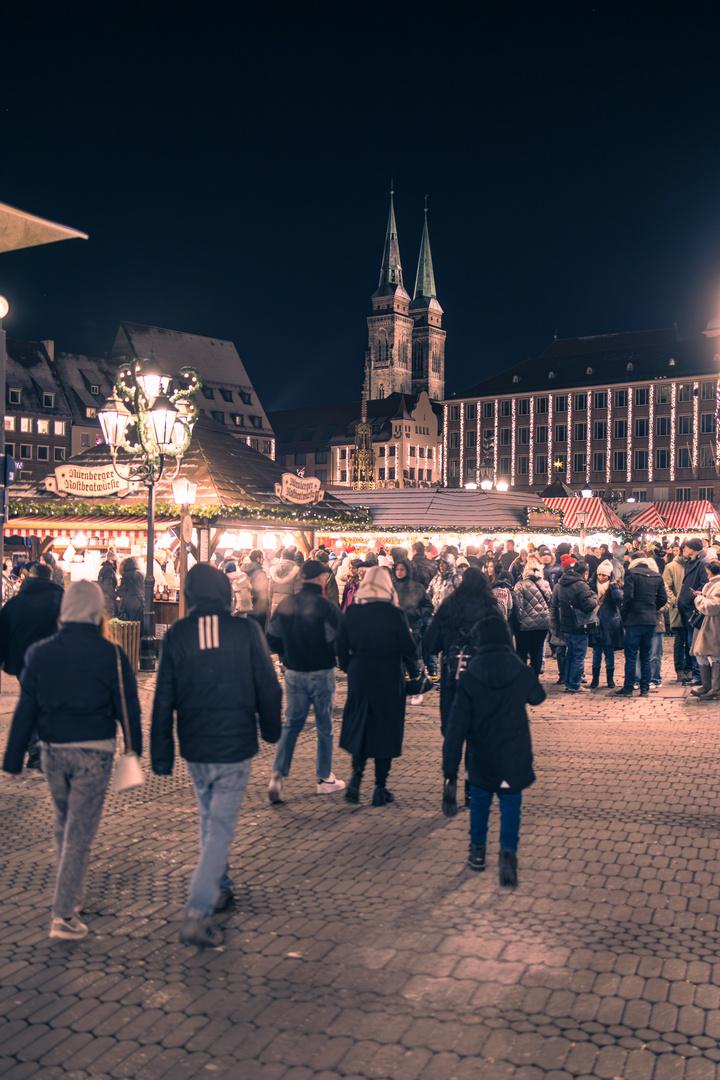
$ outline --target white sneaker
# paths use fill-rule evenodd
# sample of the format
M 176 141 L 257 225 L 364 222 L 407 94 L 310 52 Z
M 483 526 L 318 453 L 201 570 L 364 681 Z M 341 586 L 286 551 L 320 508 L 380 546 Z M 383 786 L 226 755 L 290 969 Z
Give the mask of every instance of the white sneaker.
M 423 704 L 423 694 L 419 694 L 411 696 L 410 700 L 410 704 L 416 706 Z
M 662 684 L 660 683 L 655 683 L 651 682 L 649 688 L 650 692 L 656 692 L 660 689 Z
M 88 927 L 79 920 L 75 915 L 69 919 L 53 918 L 49 935 L 50 939 L 75 940 L 79 940 L 85 938 L 88 933 Z
M 283 797 L 283 776 L 279 773 L 274 773 L 268 787 L 268 797 L 270 802 L 274 804 L 282 803 L 285 801 Z
M 346 786 L 344 781 L 336 779 L 333 773 L 326 779 L 318 779 L 317 790 L 317 794 L 325 794 L 337 792 L 344 790 Z

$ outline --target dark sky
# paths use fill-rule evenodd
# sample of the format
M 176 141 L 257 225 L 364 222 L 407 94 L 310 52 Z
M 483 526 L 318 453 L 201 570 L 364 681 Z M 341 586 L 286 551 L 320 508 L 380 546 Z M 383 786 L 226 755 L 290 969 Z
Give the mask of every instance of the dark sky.
M 720 307 L 720 7 L 706 3 L 692 5 L 480 2 L 380 4 L 335 3 L 163 5 L 14 5 L 3 13 L 3 65 L 0 77 L 0 200 L 82 230 L 91 237 L 0 256 L 0 289 L 12 306 L 4 327 L 12 337 L 54 338 L 58 349 L 103 355 L 121 318 L 234 340 L 267 410 L 354 398 L 360 391 L 371 292 L 377 285 L 387 215 L 389 179 L 393 175 L 405 286 L 412 292 L 426 192 L 437 286 L 447 332 L 446 391 L 450 393 L 541 351 L 553 337 L 678 325 L 681 334 L 696 335 Z

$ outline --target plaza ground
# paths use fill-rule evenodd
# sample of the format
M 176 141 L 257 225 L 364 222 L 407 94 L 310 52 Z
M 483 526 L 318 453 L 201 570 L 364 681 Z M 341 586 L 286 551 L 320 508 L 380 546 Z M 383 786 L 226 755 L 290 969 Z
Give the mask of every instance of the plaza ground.
M 310 723 L 298 746 L 283 806 L 272 807 L 265 796 L 274 750 L 264 746 L 255 762 L 231 858 L 239 904 L 218 919 L 227 936 L 224 948 L 202 952 L 178 942 L 178 926 L 197 849 L 197 816 L 190 782 L 181 761 L 171 779 L 149 776 L 143 789 L 109 797 L 90 869 L 86 907 L 90 936 L 80 943 L 49 942 L 47 936 L 54 867 L 49 799 L 42 778 L 0 776 L 0 1075 L 6 1080 L 145 1080 L 203 1078 L 222 1080 L 506 1080 L 567 1080 L 590 1077 L 636 1080 L 709 1080 L 718 1076 L 720 1059 L 720 803 L 717 780 L 720 703 L 701 703 L 673 683 L 668 640 L 661 693 L 619 700 L 606 689 L 577 697 L 560 693 L 552 661 L 544 678 L 549 700 L 532 712 L 537 782 L 524 796 L 517 891 L 500 890 L 497 879 L 497 811 L 491 821 L 488 871 L 476 875 L 466 869 L 468 814 L 446 822 L 440 811 L 442 781 L 436 693 L 408 712 L 404 754 L 390 773 L 396 804 L 372 809 L 367 782 L 357 809 L 339 797 L 315 795 L 314 728 Z M 0 728 L 2 746 L 16 695 L 15 681 L 3 676 Z M 149 715 L 153 679 L 141 677 L 145 720 Z M 336 750 L 335 772 L 348 779 L 348 755 Z M 339 721 L 345 689 L 341 677 L 336 712 Z

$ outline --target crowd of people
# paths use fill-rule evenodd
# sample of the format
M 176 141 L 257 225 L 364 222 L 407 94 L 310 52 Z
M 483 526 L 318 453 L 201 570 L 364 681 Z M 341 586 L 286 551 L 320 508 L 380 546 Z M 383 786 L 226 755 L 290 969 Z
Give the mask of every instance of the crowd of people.
M 604 659 L 607 685 L 620 696 L 645 695 L 660 685 L 664 634 L 673 633 L 676 678 L 701 700 L 720 698 L 720 560 L 708 541 L 690 537 L 647 547 L 637 543 L 579 550 L 566 543 L 516 549 L 512 540 L 465 547 L 369 547 L 366 552 L 320 547 L 305 557 L 295 548 L 229 552 L 191 568 L 184 583 L 188 615 L 169 627 L 161 648 L 151 723 L 150 760 L 154 773 L 168 776 L 174 768 L 175 732 L 195 790 L 200 820 L 200 858 L 194 873 L 180 931 L 181 940 L 201 946 L 218 946 L 223 936 L 211 917 L 234 902 L 228 857 L 259 736 L 276 748 L 267 794 L 271 805 L 282 805 L 297 741 L 313 707 L 316 735 L 315 783 L 317 795 L 338 795 L 358 806 L 368 761 L 373 761 L 372 807 L 386 807 L 395 801 L 387 783 L 394 759 L 402 754 L 406 702 L 417 704 L 437 685 L 443 749 L 442 811 L 452 818 L 460 802 L 470 809 L 469 869 L 484 871 L 489 813 L 494 794 L 500 806 L 499 882 L 515 887 L 522 793 L 534 780 L 528 706 L 539 706 L 547 695 L 538 678 L 553 657 L 566 694 L 597 691 Z M 28 752 L 45 774 L 54 804 L 58 868 L 49 936 L 69 940 L 85 937 L 89 928 L 80 918 L 86 869 L 111 775 L 117 724 L 123 719 L 130 750 L 141 755 L 140 709 L 135 678 L 123 651 L 107 639 L 108 618 L 139 595 L 143 574 L 126 559 L 119 584 L 111 549 L 96 582 L 80 581 L 62 589 L 47 558 L 31 566 L 21 588 L 0 609 L 0 662 L 22 685 L 2 764 L 7 773 L 18 774 Z M 348 676 L 339 745 L 351 758 L 347 784 L 333 774 L 333 717 L 337 666 Z M 624 653 L 624 684 L 615 689 L 615 657 Z M 585 660 L 592 647 L 592 679 L 586 684 Z M 465 791 L 457 797 L 461 768 Z

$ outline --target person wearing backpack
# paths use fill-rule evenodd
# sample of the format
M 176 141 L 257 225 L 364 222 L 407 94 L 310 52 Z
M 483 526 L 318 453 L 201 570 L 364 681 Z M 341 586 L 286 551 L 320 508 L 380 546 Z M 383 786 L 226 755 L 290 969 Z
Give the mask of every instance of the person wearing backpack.
M 552 593 L 549 583 L 545 580 L 542 563 L 535 556 L 529 556 L 521 578 L 514 587 L 514 608 L 516 620 L 516 635 L 517 651 L 522 661 L 527 664 L 528 656 L 533 670 L 539 677 L 543 661 L 543 647 L 546 635 L 550 625 L 549 610 Z
M 532 746 L 526 705 L 540 705 L 547 698 L 535 672 L 524 663 L 513 649 L 508 625 L 500 615 L 480 620 L 477 633 L 477 652 L 459 679 L 444 739 L 443 756 L 444 783 L 442 809 L 446 817 L 453 817 L 457 812 L 457 775 L 464 744 L 467 744 L 466 765 L 470 780 L 470 845 L 467 867 L 479 873 L 485 869 L 488 820 L 493 795 L 497 794 L 500 807 L 499 881 L 502 887 L 517 886 L 517 861 L 522 791 L 534 782 Z
M 442 653 L 440 684 L 440 714 L 442 735 L 446 732 L 458 681 L 478 650 L 478 633 L 481 622 L 491 616 L 504 617 L 493 594 L 486 573 L 474 567 L 468 567 L 457 589 L 444 600 L 431 622 L 423 641 L 423 649 L 432 653 Z M 465 804 L 469 806 L 470 790 L 466 780 Z

